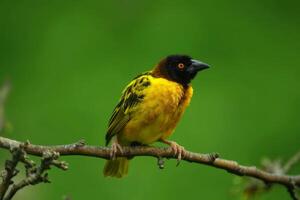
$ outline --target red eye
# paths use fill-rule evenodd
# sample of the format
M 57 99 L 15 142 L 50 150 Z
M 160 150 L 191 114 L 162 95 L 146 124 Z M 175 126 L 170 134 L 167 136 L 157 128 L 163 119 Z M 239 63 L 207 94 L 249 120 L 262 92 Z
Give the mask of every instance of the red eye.
M 184 69 L 185 65 L 183 63 L 179 63 L 178 66 L 179 69 Z

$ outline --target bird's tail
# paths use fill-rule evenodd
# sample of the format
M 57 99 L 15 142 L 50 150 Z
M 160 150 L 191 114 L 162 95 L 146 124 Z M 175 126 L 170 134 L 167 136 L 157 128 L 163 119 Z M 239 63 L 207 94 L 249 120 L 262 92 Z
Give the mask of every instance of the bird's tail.
M 103 173 L 105 177 L 108 176 L 112 177 L 121 178 L 126 175 L 128 174 L 128 170 L 129 160 L 126 158 L 120 157 L 113 160 L 107 160 L 103 170 Z

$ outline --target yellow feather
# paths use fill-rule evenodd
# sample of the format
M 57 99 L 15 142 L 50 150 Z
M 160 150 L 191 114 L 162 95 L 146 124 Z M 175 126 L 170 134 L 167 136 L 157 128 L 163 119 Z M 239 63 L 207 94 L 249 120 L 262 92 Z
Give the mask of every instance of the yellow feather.
M 181 84 L 162 78 L 156 78 L 151 76 L 147 76 L 150 82 L 150 86 L 140 91 L 132 91 L 135 92 L 140 92 L 144 97 L 143 101 L 134 108 L 135 112 L 131 115 L 130 120 L 118 135 L 119 141 L 125 145 L 127 145 L 132 142 L 137 142 L 145 144 L 150 144 L 162 138 L 166 138 L 171 135 L 182 114 L 189 103 L 193 93 L 192 87 L 184 88 Z

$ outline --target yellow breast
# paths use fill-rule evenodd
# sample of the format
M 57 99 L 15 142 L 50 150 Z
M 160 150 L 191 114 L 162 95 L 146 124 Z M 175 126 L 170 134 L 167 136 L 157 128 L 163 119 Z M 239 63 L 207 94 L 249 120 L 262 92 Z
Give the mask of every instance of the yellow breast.
M 154 142 L 162 138 L 166 138 L 172 133 L 176 126 L 182 114 L 189 103 L 193 93 L 193 90 L 191 86 L 184 88 L 181 84 L 161 78 L 149 77 L 151 85 L 144 91 L 144 98 L 137 108 L 134 114 L 120 135 L 122 141 L 129 142 L 139 142 L 145 144 L 149 144 Z

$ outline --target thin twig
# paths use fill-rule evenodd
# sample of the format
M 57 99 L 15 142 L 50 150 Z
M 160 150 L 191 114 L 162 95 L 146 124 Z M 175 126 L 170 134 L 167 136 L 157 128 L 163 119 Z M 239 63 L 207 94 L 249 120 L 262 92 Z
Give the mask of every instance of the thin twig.
M 300 150 L 299 152 L 295 154 L 292 158 L 287 161 L 287 162 L 283 167 L 284 172 L 286 173 L 290 171 L 293 166 L 300 162 Z

